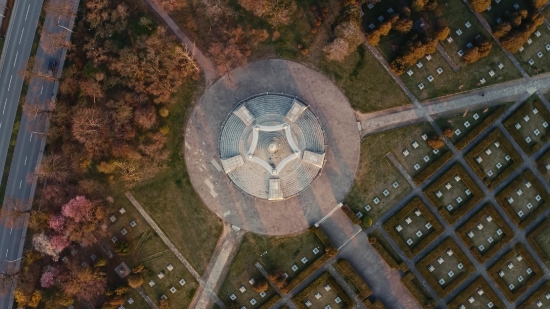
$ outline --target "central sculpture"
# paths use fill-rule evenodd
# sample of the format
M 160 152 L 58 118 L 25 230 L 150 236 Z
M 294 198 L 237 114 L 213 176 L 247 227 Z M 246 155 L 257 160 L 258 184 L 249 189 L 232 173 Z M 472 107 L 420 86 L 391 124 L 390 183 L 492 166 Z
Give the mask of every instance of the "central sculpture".
M 324 164 L 325 146 L 324 132 L 318 119 L 304 102 L 295 97 L 282 94 L 275 94 L 268 93 L 254 96 L 238 104 L 224 123 L 219 144 L 219 153 L 224 171 L 238 188 L 249 194 L 259 198 L 271 200 L 281 200 L 294 196 L 308 187 L 319 174 Z

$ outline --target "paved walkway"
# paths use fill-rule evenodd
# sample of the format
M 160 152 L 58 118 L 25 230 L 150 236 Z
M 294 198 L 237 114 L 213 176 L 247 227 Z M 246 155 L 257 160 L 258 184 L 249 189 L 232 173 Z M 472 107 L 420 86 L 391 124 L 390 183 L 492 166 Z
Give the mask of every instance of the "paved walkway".
M 454 72 L 458 72 L 460 69 L 460 68 L 450 57 L 444 47 L 440 44 L 438 44 L 437 47 L 437 49 L 441 55 L 446 61 L 453 70 Z
M 157 304 L 156 306 L 155 301 L 154 303 L 141 287 L 134 288 L 142 298 L 146 301 L 150 308 L 154 309 L 158 309 Z
M 197 271 L 196 271 L 164 233 L 154 221 L 143 208 L 130 192 L 126 192 L 125 195 L 129 200 L 145 219 L 153 229 L 159 236 L 163 241 L 176 256 L 184 265 L 192 275 L 193 275 L 200 285 L 204 283 Z

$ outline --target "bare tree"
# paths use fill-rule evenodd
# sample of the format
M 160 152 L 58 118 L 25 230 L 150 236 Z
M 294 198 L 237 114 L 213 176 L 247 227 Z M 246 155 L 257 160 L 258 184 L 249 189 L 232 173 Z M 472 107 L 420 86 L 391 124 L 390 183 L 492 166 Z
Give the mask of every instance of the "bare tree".
M 0 221 L 4 221 L 7 227 L 12 227 L 21 226 L 29 216 L 32 211 L 31 209 L 25 210 L 26 203 L 19 200 L 14 199 L 8 196 L 5 203 L 0 210 Z
M 55 33 L 47 31 L 43 37 L 41 46 L 43 50 L 47 53 L 52 54 L 56 53 L 60 48 L 70 48 L 71 44 L 67 39 L 67 35 L 65 32 Z
M 62 0 L 58 1 L 50 0 L 45 4 L 45 9 L 47 13 L 52 13 L 56 14 L 67 15 L 68 17 L 72 17 L 76 16 L 75 7 L 75 0 Z
M 23 111 L 28 118 L 34 119 L 38 116 L 40 117 L 45 116 L 46 118 L 50 118 L 56 107 L 56 101 L 54 97 L 44 104 L 40 105 L 36 100 L 30 103 L 26 101 L 25 102 L 22 107 Z
M 18 279 L 21 272 L 20 270 L 15 268 L 15 267 L 11 262 L 6 268 L 6 269 L 1 271 L 0 274 L 0 295 L 9 292 L 15 285 Z
M 34 175 L 43 180 L 51 180 L 57 182 L 62 182 L 68 175 L 70 170 L 69 167 L 70 161 L 62 155 L 56 154 L 51 154 L 49 155 L 44 155 L 40 163 L 36 166 Z

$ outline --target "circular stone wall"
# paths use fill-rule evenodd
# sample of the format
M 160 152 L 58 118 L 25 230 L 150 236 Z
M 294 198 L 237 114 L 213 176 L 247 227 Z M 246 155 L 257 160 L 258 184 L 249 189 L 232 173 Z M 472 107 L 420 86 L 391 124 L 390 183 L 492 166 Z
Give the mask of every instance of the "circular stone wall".
M 281 94 L 264 93 L 244 100 L 232 111 L 224 123 L 219 143 L 219 155 L 224 171 L 238 188 L 255 197 L 274 201 L 287 199 L 305 190 L 319 174 L 324 163 L 325 145 L 324 134 L 319 120 L 304 102 L 293 96 Z
M 337 87 L 323 75 L 298 63 L 282 60 L 262 60 L 231 71 L 230 78 L 222 77 L 208 88 L 192 111 L 185 132 L 185 159 L 191 182 L 195 190 L 209 208 L 224 220 L 243 229 L 260 234 L 285 235 L 298 232 L 317 222 L 337 206 L 345 197 L 353 183 L 359 160 L 359 146 L 360 136 L 354 112 L 345 97 Z

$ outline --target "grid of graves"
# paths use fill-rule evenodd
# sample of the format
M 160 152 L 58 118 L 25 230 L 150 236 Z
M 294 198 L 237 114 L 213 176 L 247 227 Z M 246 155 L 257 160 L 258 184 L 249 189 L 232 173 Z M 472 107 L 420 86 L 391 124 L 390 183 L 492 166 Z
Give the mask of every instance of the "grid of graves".
M 438 237 L 442 233 L 443 228 L 425 204 L 417 196 L 383 224 L 385 229 L 397 243 L 401 249 L 407 256 L 412 257 L 416 255 Z
M 545 106 L 541 102 L 536 94 L 534 94 L 506 120 L 504 124 L 514 139 L 528 156 L 532 154 L 548 141 L 550 113 Z
M 292 298 L 293 302 L 299 308 L 323 309 L 353 308 L 353 303 L 345 293 L 333 277 L 327 272 L 325 272 Z
M 360 219 L 363 219 L 365 214 L 366 215 L 370 216 L 373 220 L 377 218 L 381 215 L 391 207 L 395 201 L 395 196 L 401 196 L 403 192 L 402 188 L 400 188 L 401 183 L 397 180 L 393 180 L 390 185 L 384 186 L 383 190 L 378 194 L 374 193 L 371 202 L 367 203 L 364 207 L 356 212 L 355 216 Z M 408 186 L 406 183 L 403 185 Z
M 496 308 L 505 308 L 505 306 L 483 277 L 479 276 L 475 281 L 470 284 L 451 301 L 447 305 L 448 308 L 468 309 Z
M 406 137 L 401 145 L 406 145 L 397 152 L 399 150 L 394 149 L 394 155 L 406 171 L 417 183 L 421 183 L 443 165 L 452 155 L 446 146 L 439 149 L 435 149 L 428 145 L 429 140 L 438 137 L 432 127 L 427 124 L 422 134 L 409 136 Z
M 469 276 L 475 269 L 471 263 L 452 238 L 448 237 L 419 261 L 416 265 L 417 268 L 438 295 L 443 298 L 445 297 Z
M 535 309 L 550 308 L 550 282 L 546 281 L 543 285 L 517 307 L 519 309 Z
M 424 192 L 431 202 L 436 207 L 447 222 L 452 225 L 460 218 L 464 215 L 483 198 L 483 194 L 479 188 L 460 164 L 457 163 L 447 171 L 427 188 Z
M 536 160 L 537 167 L 544 179 L 547 183 L 550 183 L 550 149 L 549 149 L 541 156 Z
M 466 245 L 480 263 L 484 263 L 496 253 L 513 238 L 514 234 L 513 232 L 493 206 L 489 204 L 485 206 L 481 209 L 458 229 L 457 228 L 456 233 Z
M 502 105 L 490 107 L 472 111 L 468 111 L 448 117 L 441 117 L 435 120 L 442 131 L 449 130 L 453 133 L 449 140 L 454 144 L 456 148 L 460 150 L 464 148 L 480 134 L 500 116 L 505 111 L 507 106 L 512 103 L 508 103 Z
M 517 245 L 505 254 L 492 266 L 488 269 L 488 273 L 493 279 L 496 284 L 510 301 L 513 302 L 525 292 L 528 287 L 529 287 L 542 277 L 542 271 L 536 262 L 533 258 L 521 243 L 518 243 Z
M 531 170 L 527 169 L 500 192 L 496 196 L 497 200 L 509 216 L 520 228 L 524 228 L 529 224 L 548 207 L 548 194 L 541 185 L 534 175 Z
M 515 56 L 525 71 L 531 75 L 544 72 L 550 70 L 550 61 L 549 57 L 550 51 L 550 32 L 545 25 L 538 27 L 514 56 Z M 519 1 L 510 1 L 494 0 L 488 10 L 482 14 L 489 24 L 493 29 L 499 24 L 507 22 L 509 16 L 522 10 L 532 11 L 527 2 Z
M 550 264 L 550 219 L 545 219 L 532 231 L 528 234 L 527 239 L 537 254 L 546 264 L 548 267 Z
M 277 295 L 276 291 L 269 285 L 267 281 L 257 268 L 251 265 L 250 269 L 240 274 L 237 274 L 230 279 L 234 282 L 237 283 L 236 290 L 228 296 L 227 300 L 227 295 L 223 295 L 222 301 L 227 304 L 236 304 L 248 308 L 260 308 L 268 301 Z
M 476 145 L 465 157 L 470 166 L 483 181 L 489 189 L 492 189 L 512 173 L 522 162 L 521 158 L 513 148 L 509 141 L 503 135 L 499 129 L 495 129 L 485 138 Z

